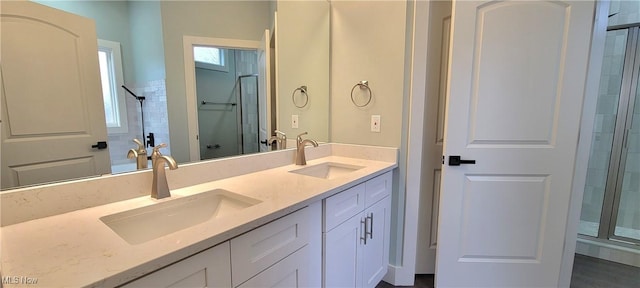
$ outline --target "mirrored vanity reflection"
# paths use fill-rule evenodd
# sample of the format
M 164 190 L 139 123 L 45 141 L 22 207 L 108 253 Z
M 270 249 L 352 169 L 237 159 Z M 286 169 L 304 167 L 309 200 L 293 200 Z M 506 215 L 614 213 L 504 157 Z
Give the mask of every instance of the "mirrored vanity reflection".
M 128 159 L 127 151 L 139 148 L 135 138 L 149 151 L 162 143 L 168 144 L 162 152 L 182 163 L 270 151 L 269 139 L 279 130 L 290 139 L 303 132 L 322 142 L 328 142 L 329 92 L 329 1 L 278 1 L 32 1 L 25 3 L 0 3 L 2 44 L 1 78 L 3 85 L 1 102 L 2 152 L 2 189 L 115 173 L 135 171 L 138 158 Z M 292 94 L 300 86 L 306 86 L 307 104 L 299 108 Z M 186 45 L 187 37 L 221 45 Z M 298 128 L 292 128 L 291 120 L 294 115 L 299 119 Z M 74 24 L 62 30 L 56 21 Z M 193 83 L 184 81 L 191 72 L 195 75 Z M 189 119 L 197 119 L 197 129 L 193 129 Z

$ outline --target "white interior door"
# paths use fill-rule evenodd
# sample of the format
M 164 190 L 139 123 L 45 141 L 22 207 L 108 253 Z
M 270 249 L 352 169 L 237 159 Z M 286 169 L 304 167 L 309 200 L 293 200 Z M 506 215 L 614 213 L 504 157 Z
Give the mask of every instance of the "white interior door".
M 439 218 L 436 278 L 436 287 L 557 287 L 562 257 L 587 67 L 594 11 L 594 1 L 495 1 L 489 2 L 455 1 L 453 5 L 451 54 L 444 150 L 449 165 L 443 166 Z M 449 157 L 454 155 L 477 161 L 475 165 L 448 166 L 453 164 Z
M 270 70 L 271 62 L 270 39 L 270 32 L 267 28 L 261 41 L 261 47 L 258 51 L 259 81 L 259 95 L 258 99 L 259 105 L 259 140 L 262 141 L 267 140 L 271 137 L 272 130 L 270 121 L 271 117 L 271 109 L 269 109 L 271 100 L 270 94 L 271 92 L 271 81 L 270 77 L 271 69 Z M 260 152 L 270 151 L 271 145 L 260 145 Z
M 2 83 L 1 95 L 2 115 L 1 135 L 2 157 L 2 188 L 33 184 L 110 173 L 109 149 L 97 149 L 90 147 L 100 141 L 107 141 L 107 136 L 98 63 L 96 30 L 93 20 L 27 1 L 3 1 L 1 13 L 2 61 L 1 67 Z
M 429 24 L 427 56 L 427 86 L 425 104 L 425 112 L 423 141 L 422 178 L 420 196 L 420 207 L 418 223 L 418 240 L 416 260 L 416 274 L 435 274 L 438 210 L 440 191 L 440 183 L 442 164 L 446 94 L 448 59 L 451 21 L 451 1 L 429 1 Z

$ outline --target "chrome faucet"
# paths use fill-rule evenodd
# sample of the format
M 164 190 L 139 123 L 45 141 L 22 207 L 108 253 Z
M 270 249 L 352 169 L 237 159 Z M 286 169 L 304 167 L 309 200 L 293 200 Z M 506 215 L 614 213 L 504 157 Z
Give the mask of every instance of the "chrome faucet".
M 301 137 L 302 135 L 306 135 L 309 133 L 306 132 L 299 134 L 296 139 L 297 145 L 297 150 L 295 162 L 296 165 L 306 165 L 305 148 L 305 146 L 310 145 L 308 144 L 315 146 L 313 147 L 318 147 L 318 145 L 317 141 L 311 139 L 307 139 L 303 140 Z
M 170 156 L 166 155 L 162 155 L 159 150 L 159 149 L 167 146 L 163 143 L 153 148 L 152 157 L 153 178 L 151 196 L 152 198 L 159 199 L 165 198 L 171 196 L 166 177 L 165 170 L 165 162 L 172 171 L 178 168 L 178 165 L 174 159 Z
M 277 130 L 275 130 L 277 141 L 277 149 L 286 149 L 286 144 L 287 140 L 286 135 L 284 132 Z
M 278 136 L 271 136 L 267 141 L 267 145 L 268 147 L 272 147 L 273 143 L 276 143 L 276 149 L 274 150 L 279 150 Z
M 168 146 L 164 143 L 162 143 L 154 147 L 153 148 L 151 155 L 152 165 L 152 167 L 156 159 L 160 156 L 162 155 L 159 149 L 167 147 Z
M 130 149 L 127 154 L 127 158 L 130 159 L 136 158 L 137 160 L 137 168 L 138 170 L 142 169 L 146 169 L 148 165 L 147 154 L 147 152 L 145 148 L 143 143 L 138 139 L 132 139 L 134 140 L 132 141 L 138 145 L 137 149 Z
M 275 141 L 276 145 L 276 150 L 286 149 L 286 135 L 285 133 L 278 130 L 275 130 L 276 135 L 270 137 L 267 141 L 268 145 L 271 146 Z

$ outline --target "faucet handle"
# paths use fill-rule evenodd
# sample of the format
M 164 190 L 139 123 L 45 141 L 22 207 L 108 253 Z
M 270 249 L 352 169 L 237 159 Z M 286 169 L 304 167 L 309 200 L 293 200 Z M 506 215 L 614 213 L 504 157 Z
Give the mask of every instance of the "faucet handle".
M 135 138 L 134 137 L 133 142 L 138 145 L 137 151 L 141 151 L 145 150 L 144 144 L 139 140 L 140 139 Z
M 276 133 L 276 137 L 278 137 L 278 139 L 287 139 L 287 134 L 286 134 L 283 132 L 279 130 L 273 130 L 275 131 L 272 131 Z
M 158 145 L 154 147 L 153 146 L 153 151 L 151 156 L 152 158 L 153 159 L 157 157 L 162 156 L 162 155 L 159 149 L 167 147 L 167 145 L 166 143 L 162 143 Z
M 299 142 L 303 141 L 302 140 L 301 136 L 309 134 L 307 133 L 309 132 L 304 132 L 298 135 L 297 136 L 297 141 Z

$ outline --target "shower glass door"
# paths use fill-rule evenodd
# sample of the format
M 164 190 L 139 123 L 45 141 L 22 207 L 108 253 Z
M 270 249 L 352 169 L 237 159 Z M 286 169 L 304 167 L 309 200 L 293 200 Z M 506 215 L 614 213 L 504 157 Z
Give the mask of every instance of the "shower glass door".
M 638 84 L 640 80 L 640 29 L 636 26 L 618 26 L 611 29 L 607 33 L 604 58 L 597 104 L 591 150 L 579 228 L 580 234 L 602 239 L 614 240 L 627 243 L 640 244 L 640 183 L 640 115 L 640 88 Z
M 600 226 L 600 222 L 607 184 L 610 177 L 610 170 L 614 136 L 618 111 L 627 46 L 630 45 L 628 29 L 607 31 L 604 57 L 598 96 L 594 129 L 593 134 L 586 186 L 583 199 L 581 219 L 579 229 L 581 234 L 597 237 Z
M 629 111 L 623 136 L 621 168 L 620 174 L 620 195 L 616 217 L 614 235 L 625 241 L 633 242 L 640 241 L 640 99 L 640 89 L 637 84 L 639 81 L 637 68 L 636 71 L 636 82 L 635 97 L 630 100 L 629 107 Z
M 258 121 L 259 117 L 258 98 L 258 75 L 252 75 L 238 76 L 241 107 L 239 132 L 241 132 L 241 140 L 242 154 L 250 154 L 260 152 L 259 131 L 259 125 Z

